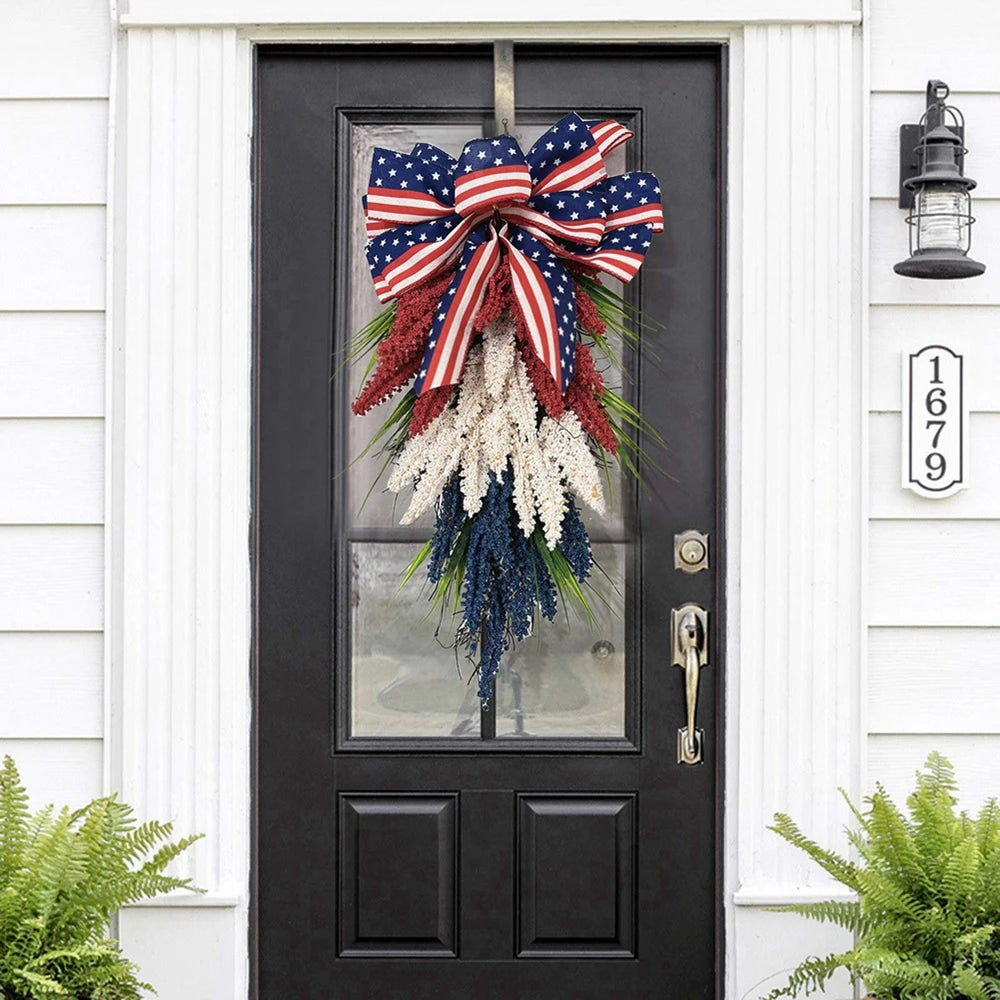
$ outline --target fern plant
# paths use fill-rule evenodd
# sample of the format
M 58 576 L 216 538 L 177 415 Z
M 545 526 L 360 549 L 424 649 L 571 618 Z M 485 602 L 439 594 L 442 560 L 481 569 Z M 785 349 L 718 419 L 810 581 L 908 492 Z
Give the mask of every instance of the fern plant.
M 845 968 L 855 983 L 862 982 L 876 1000 L 1000 1000 L 1000 809 L 995 798 L 986 802 L 976 818 L 955 810 L 957 785 L 951 765 L 941 754 L 931 753 L 907 801 L 909 816 L 902 813 L 879 784 L 862 813 L 841 790 L 859 826 L 847 833 L 860 861 L 855 863 L 809 840 L 787 815 L 776 814 L 772 830 L 803 851 L 858 896 L 856 901 L 829 901 L 786 906 L 778 909 L 839 925 L 855 934 L 855 946 L 847 952 L 806 959 L 792 974 L 786 985 L 771 992 L 766 1000 L 809 993 L 822 988 L 836 970 Z
M 171 842 L 172 824 L 153 822 L 136 825 L 130 808 L 112 796 L 95 800 L 75 811 L 48 806 L 31 815 L 26 792 L 12 758 L 6 756 L 0 769 L 0 1000 L 138 1000 L 141 989 L 152 989 L 137 979 L 138 968 L 121 954 L 117 942 L 108 937 L 109 915 L 123 905 L 175 889 L 194 889 L 190 880 L 164 875 L 165 867 L 199 837 L 188 837 Z

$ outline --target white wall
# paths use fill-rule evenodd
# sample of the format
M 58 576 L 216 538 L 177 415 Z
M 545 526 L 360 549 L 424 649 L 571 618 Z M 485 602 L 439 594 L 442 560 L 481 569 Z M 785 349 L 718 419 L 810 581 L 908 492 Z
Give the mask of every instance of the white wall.
M 102 792 L 103 678 L 103 528 L 105 221 L 110 21 L 107 0 L 35 0 L 4 5 L 0 35 L 0 470 L 0 753 L 14 755 L 35 803 L 80 803 Z
M 1000 161 L 1000 62 L 997 57 L 1000 11 L 993 0 L 965 0 L 947 17 L 929 0 L 871 0 L 871 213 L 869 453 L 870 459 L 867 746 L 869 783 L 880 781 L 901 796 L 912 787 L 912 777 L 930 749 L 941 749 L 957 767 L 965 804 L 975 806 L 987 795 L 1000 794 L 1000 466 Z M 906 279 L 892 273 L 892 264 L 908 255 L 904 211 L 896 208 L 899 124 L 920 119 L 927 79 L 939 78 L 951 85 L 951 99 L 967 116 L 967 172 L 980 183 L 974 193 L 973 256 L 988 265 L 984 277 L 950 282 Z M 944 500 L 926 500 L 900 488 L 900 355 L 936 341 L 965 354 L 970 406 L 970 488 Z
M 245 993 L 245 901 L 236 899 L 247 879 L 226 877 L 230 869 L 245 873 L 247 815 L 240 814 L 241 847 L 222 835 L 211 815 L 187 816 L 123 782 L 120 763 L 125 743 L 112 719 L 105 720 L 105 555 L 114 531 L 105 537 L 106 268 L 109 105 L 113 28 L 109 0 L 35 0 L 4 5 L 0 37 L 0 752 L 14 755 L 36 806 L 47 803 L 78 805 L 110 789 L 121 790 L 142 816 L 177 820 L 179 833 L 202 829 L 210 835 L 196 849 L 206 862 L 196 874 L 210 895 L 128 908 L 117 920 L 122 947 L 160 991 L 161 1000 L 235 1000 Z M 130 744 L 131 768 L 160 773 L 179 750 L 156 745 L 141 752 Z M 243 745 L 212 728 L 202 713 L 200 722 L 220 761 L 227 759 L 222 744 Z M 141 677 L 148 658 L 131 657 L 131 675 Z M 139 719 L 132 730 L 142 736 L 151 728 Z M 243 767 L 230 783 L 247 785 Z M 199 779 L 208 785 L 208 768 L 199 766 Z M 227 376 L 221 377 L 218 392 L 225 393 Z M 156 708 L 171 711 L 168 698 Z M 119 712 L 121 699 L 107 700 Z M 246 529 L 238 540 L 245 552 Z M 238 668 L 246 675 L 245 653 Z

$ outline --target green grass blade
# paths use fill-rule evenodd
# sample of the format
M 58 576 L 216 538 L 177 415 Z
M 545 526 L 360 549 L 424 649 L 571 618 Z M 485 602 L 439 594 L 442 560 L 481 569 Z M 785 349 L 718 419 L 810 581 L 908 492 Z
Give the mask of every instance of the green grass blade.
M 393 599 L 398 596 L 400 592 L 413 575 L 426 561 L 430 554 L 433 546 L 433 539 L 428 539 L 423 545 L 408 565 L 403 574 L 399 584 L 393 596 Z

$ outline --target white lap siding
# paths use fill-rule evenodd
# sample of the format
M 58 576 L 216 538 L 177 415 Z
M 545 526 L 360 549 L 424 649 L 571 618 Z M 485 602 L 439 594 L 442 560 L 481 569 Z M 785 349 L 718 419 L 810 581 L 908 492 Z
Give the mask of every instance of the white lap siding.
M 0 751 L 15 757 L 35 803 L 81 803 L 103 790 L 103 529 L 105 222 L 110 17 L 108 0 L 35 0 L 4 5 L 0 35 L 0 641 Z
M 941 749 L 957 767 L 965 804 L 975 808 L 986 795 L 1000 794 L 1000 380 L 1000 62 L 996 58 L 1000 11 L 992 0 L 967 0 L 946 18 L 930 0 L 872 0 L 868 25 L 871 47 L 871 224 L 869 450 L 870 457 L 867 757 L 868 783 L 879 781 L 902 796 L 912 785 L 912 775 L 931 749 Z M 899 124 L 918 120 L 924 105 L 924 87 L 929 78 L 944 79 L 967 120 L 968 174 L 976 179 L 972 256 L 988 264 L 985 276 L 963 281 L 922 281 L 896 277 L 890 266 L 908 253 L 904 212 L 896 207 Z M 900 355 L 938 341 L 966 355 L 966 389 L 971 406 L 969 488 L 946 500 L 923 500 L 900 488 Z

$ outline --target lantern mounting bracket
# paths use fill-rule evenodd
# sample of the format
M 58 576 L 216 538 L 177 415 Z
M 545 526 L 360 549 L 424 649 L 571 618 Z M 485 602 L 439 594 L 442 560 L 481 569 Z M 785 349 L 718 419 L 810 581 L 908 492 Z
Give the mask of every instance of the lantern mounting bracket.
M 920 148 L 925 126 L 929 129 L 940 123 L 941 114 L 950 91 L 946 83 L 939 80 L 928 80 L 926 92 L 926 114 L 923 122 L 908 124 L 901 124 L 899 128 L 899 175 L 898 208 L 912 210 L 915 203 L 915 192 L 905 186 L 905 182 L 919 175 L 922 168 Z M 964 124 L 951 124 L 948 128 L 957 133 L 961 144 L 955 152 L 959 173 L 964 173 L 965 137 Z

